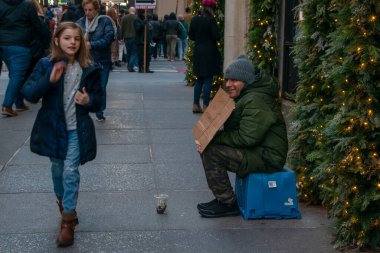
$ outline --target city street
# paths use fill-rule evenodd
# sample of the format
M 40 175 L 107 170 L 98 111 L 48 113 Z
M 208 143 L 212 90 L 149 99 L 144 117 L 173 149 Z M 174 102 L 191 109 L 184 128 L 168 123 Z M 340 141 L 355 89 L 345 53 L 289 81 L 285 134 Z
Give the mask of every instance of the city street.
M 48 158 L 35 155 L 29 150 L 29 135 L 40 104 L 31 105 L 31 110 L 19 113 L 17 117 L 0 119 L 0 252 L 182 252 L 231 252 L 268 253 L 272 252 L 301 253 L 326 253 L 335 252 L 331 244 L 333 237 L 332 221 L 328 220 L 326 211 L 320 207 L 307 207 L 301 204 L 302 220 L 244 220 L 241 216 L 209 219 L 200 217 L 196 208 L 197 203 L 211 200 L 213 196 L 208 189 L 200 158 L 197 152 L 191 130 L 200 116 L 192 113 L 193 88 L 186 85 L 184 78 L 185 64 L 181 62 L 169 62 L 162 58 L 150 64 L 154 74 L 130 73 L 123 67 L 115 69 L 110 75 L 107 97 L 106 122 L 95 122 L 97 136 L 98 152 L 95 160 L 80 167 L 81 184 L 77 211 L 79 220 L 73 246 L 65 249 L 57 248 L 55 242 L 59 229 L 60 217 L 53 192 Z M 159 193 L 169 194 L 168 204 L 165 214 L 157 214 L 154 195 Z M 2 72 L 0 78 L 0 98 L 2 102 L 8 80 L 8 72 Z

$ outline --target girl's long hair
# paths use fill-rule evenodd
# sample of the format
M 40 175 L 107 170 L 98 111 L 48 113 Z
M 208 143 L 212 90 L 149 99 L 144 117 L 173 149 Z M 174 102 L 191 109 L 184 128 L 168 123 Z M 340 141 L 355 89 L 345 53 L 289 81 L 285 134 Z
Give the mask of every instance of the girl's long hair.
M 56 45 L 55 40 L 57 37 L 58 41 L 64 31 L 68 29 L 72 29 L 77 30 L 79 31 L 80 39 L 80 46 L 78 51 L 75 56 L 75 58 L 79 63 L 82 68 L 85 68 L 89 66 L 91 62 L 89 56 L 90 58 L 89 50 L 88 48 L 81 29 L 79 25 L 73 22 L 63 22 L 58 25 L 58 26 L 52 38 L 51 47 L 51 55 L 50 60 L 52 61 L 56 61 L 61 59 L 66 56 L 60 47 L 60 44 Z

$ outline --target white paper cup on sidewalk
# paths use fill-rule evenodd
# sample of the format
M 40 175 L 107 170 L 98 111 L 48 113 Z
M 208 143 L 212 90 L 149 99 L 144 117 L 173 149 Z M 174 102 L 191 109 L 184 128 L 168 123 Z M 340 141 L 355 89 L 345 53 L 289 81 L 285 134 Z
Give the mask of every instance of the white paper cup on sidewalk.
M 167 206 L 167 202 L 168 196 L 167 194 L 155 194 L 154 197 L 155 197 L 157 201 L 156 204 L 156 210 L 158 214 L 163 214 L 165 211 Z

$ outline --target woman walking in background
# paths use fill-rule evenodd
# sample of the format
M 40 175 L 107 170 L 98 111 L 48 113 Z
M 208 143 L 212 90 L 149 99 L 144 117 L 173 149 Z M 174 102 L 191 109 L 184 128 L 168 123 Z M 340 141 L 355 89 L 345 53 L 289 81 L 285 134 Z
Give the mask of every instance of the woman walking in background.
M 213 9 L 209 6 L 204 6 L 201 15 L 193 17 L 190 24 L 189 38 L 195 42 L 193 60 L 193 72 L 197 79 L 194 86 L 194 90 L 193 113 L 202 113 L 207 107 L 209 105 L 213 76 L 221 74 L 222 70 L 221 65 L 221 56 L 217 46 L 217 41 L 221 39 L 221 35 L 218 29 L 216 22 L 213 17 Z M 203 88 L 203 111 L 200 105 L 200 96 Z
M 110 9 L 107 11 L 107 15 L 113 20 L 116 26 L 118 34 L 117 39 L 112 42 L 111 47 L 111 59 L 112 65 L 114 65 L 118 67 L 122 66 L 121 65 L 119 61 L 119 43 L 120 45 L 119 36 L 120 25 L 119 16 L 117 10 L 117 6 L 114 6 L 114 7 Z
M 37 0 L 33 0 L 32 2 L 34 5 L 36 9 L 39 18 L 44 25 L 42 32 L 46 35 L 42 36 L 41 36 L 34 32 L 32 35 L 32 40 L 30 44 L 30 49 L 31 60 L 27 71 L 25 80 L 29 77 L 38 61 L 43 57 L 47 56 L 48 54 L 48 50 L 50 46 L 50 43 L 52 35 L 50 31 L 50 23 L 47 17 L 45 16 L 44 15 L 42 7 Z

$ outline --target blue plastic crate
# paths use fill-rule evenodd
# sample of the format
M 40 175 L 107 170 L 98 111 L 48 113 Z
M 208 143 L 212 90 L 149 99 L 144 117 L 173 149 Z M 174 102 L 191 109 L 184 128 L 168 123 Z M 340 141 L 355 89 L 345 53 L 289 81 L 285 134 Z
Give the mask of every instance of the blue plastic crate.
M 296 177 L 294 172 L 286 166 L 283 171 L 272 173 L 251 173 L 242 179 L 236 175 L 235 190 L 240 210 L 245 220 L 250 219 L 268 218 L 275 219 L 297 219 L 301 218 L 301 214 L 298 209 L 298 202 L 296 190 Z

